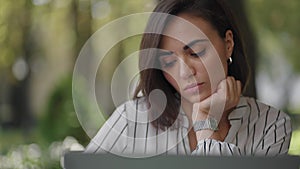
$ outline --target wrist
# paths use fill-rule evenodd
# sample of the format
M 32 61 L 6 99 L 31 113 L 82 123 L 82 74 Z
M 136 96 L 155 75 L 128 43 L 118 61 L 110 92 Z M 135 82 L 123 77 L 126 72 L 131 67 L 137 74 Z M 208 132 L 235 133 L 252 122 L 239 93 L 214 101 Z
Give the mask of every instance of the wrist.
M 209 114 L 205 113 L 204 112 L 199 110 L 198 112 L 194 112 L 192 118 L 193 123 L 200 120 L 204 120 L 207 119 L 208 115 Z
M 197 120 L 193 122 L 194 131 L 197 132 L 195 131 L 204 130 L 210 130 L 214 131 L 218 130 L 218 121 L 214 118 L 210 116 L 209 115 L 206 119 L 202 120 Z

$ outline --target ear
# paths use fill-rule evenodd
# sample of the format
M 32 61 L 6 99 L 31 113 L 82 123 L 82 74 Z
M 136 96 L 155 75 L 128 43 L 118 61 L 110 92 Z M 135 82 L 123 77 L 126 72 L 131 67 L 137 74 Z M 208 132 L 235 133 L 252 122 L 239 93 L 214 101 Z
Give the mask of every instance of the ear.
M 225 34 L 225 41 L 226 53 L 226 57 L 228 58 L 232 55 L 234 47 L 233 32 L 231 30 L 227 30 Z

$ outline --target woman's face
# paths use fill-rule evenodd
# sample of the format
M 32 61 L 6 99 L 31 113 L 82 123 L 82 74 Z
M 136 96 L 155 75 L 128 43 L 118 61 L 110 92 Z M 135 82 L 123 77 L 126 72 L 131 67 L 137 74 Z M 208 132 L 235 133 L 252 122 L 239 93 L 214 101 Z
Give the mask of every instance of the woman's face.
M 174 18 L 169 21 L 163 33 L 159 48 L 160 48 L 159 59 L 164 76 L 169 83 L 180 93 L 183 100 L 192 103 L 198 102 L 208 97 L 213 93 L 216 92 L 219 82 L 227 77 L 227 59 L 231 56 L 234 44 L 232 32 L 230 30 L 226 32 L 225 38 L 221 38 L 218 33 L 211 24 L 200 17 L 198 17 L 188 14 L 183 13 L 178 15 L 182 19 Z M 194 28 L 182 20 L 183 19 L 196 26 Z

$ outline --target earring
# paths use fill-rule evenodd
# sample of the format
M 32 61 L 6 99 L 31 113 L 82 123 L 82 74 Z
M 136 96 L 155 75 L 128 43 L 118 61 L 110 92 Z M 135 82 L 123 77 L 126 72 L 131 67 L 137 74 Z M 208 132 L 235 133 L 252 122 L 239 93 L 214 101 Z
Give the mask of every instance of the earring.
M 232 58 L 233 57 L 229 57 L 227 61 L 228 65 L 231 65 L 233 61 Z

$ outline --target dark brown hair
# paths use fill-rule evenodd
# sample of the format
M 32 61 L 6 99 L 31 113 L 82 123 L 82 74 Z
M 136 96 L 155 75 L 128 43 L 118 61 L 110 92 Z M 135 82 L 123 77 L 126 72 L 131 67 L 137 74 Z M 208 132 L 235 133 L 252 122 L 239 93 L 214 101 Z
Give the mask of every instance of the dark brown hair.
M 249 72 L 243 43 L 237 26 L 234 18 L 230 10 L 223 0 L 161 0 L 156 7 L 153 12 L 166 13 L 166 14 L 177 15 L 180 13 L 188 13 L 192 15 L 200 17 L 210 23 L 219 33 L 220 37 L 224 38 L 227 30 L 231 30 L 233 32 L 234 44 L 234 49 L 231 57 L 233 61 L 228 67 L 228 75 L 233 76 L 243 84 L 243 89 L 246 87 L 249 76 Z M 151 123 L 155 126 L 164 129 L 171 126 L 175 121 L 179 113 L 180 101 L 180 96 L 164 77 L 162 71 L 158 69 L 142 69 L 149 67 L 158 67 L 159 62 L 155 52 L 148 51 L 150 52 L 141 52 L 139 56 L 140 80 L 135 92 L 134 98 L 138 98 L 138 94 L 141 92 L 147 99 L 152 90 L 157 89 L 163 90 L 167 98 L 167 106 L 161 116 Z M 168 16 L 159 18 L 154 14 L 150 16 L 145 32 L 158 32 L 162 33 L 169 18 Z M 144 33 L 142 39 L 140 49 L 141 50 L 153 48 L 159 48 L 159 44 L 161 39 L 161 34 L 155 33 Z M 153 102 L 151 104 L 152 110 L 157 105 L 159 105 L 159 99 L 157 103 Z M 149 112 L 151 116 L 155 111 L 153 112 Z

